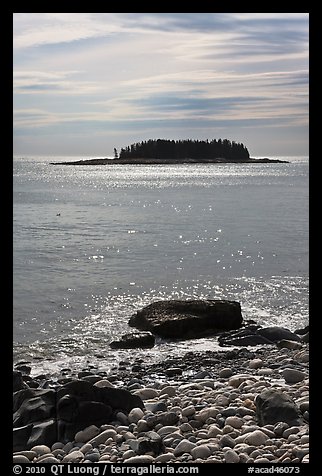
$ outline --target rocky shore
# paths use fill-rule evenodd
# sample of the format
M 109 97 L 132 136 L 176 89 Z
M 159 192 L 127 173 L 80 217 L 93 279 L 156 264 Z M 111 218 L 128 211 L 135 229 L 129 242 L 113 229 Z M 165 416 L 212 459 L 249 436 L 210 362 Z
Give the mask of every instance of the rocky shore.
M 285 347 L 276 344 L 219 351 L 189 352 L 180 358 L 170 358 L 151 365 L 142 359 L 122 360 L 117 367 L 105 371 L 94 362 L 82 369 L 63 368 L 58 375 L 32 375 L 32 363 L 20 362 L 14 367 L 14 463 L 203 463 L 267 463 L 292 464 L 309 462 L 309 344 L 301 341 Z

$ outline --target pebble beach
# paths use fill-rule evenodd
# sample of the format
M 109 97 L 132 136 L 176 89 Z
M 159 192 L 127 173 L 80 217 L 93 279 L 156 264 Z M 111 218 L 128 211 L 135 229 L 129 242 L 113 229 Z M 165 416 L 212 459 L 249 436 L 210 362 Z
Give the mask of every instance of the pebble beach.
M 293 348 L 280 348 L 276 345 L 237 348 L 221 351 L 188 352 L 181 357 L 169 358 L 150 365 L 141 358 L 121 361 L 112 369 L 105 369 L 93 362 L 85 368 L 77 369 L 63 368 L 58 375 L 36 375 L 31 378 L 32 363 L 17 363 L 15 369 L 21 372 L 23 380 L 33 388 L 54 388 L 76 379 L 85 380 L 97 387 L 122 388 L 141 398 L 145 408 L 133 408 L 128 414 L 118 411 L 113 420 L 100 426 L 90 425 L 76 433 L 72 440 L 64 443 L 59 441 L 50 446 L 39 444 L 31 448 L 14 452 L 13 463 L 147 463 L 151 464 L 166 463 L 194 464 L 201 463 L 263 463 L 296 464 L 309 462 L 309 343 L 293 343 Z M 294 424 L 281 421 L 262 425 L 258 418 L 258 396 L 266 390 L 280 391 L 293 401 L 299 412 L 299 421 Z

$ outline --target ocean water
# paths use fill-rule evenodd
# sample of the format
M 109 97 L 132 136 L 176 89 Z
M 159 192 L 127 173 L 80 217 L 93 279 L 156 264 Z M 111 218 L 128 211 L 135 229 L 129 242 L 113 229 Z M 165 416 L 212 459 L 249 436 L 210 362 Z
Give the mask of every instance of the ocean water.
M 176 342 L 160 342 L 151 350 L 110 350 L 109 342 L 129 331 L 128 320 L 135 311 L 156 300 L 202 298 L 236 300 L 240 302 L 244 319 L 253 319 L 263 325 L 282 325 L 294 331 L 308 323 L 308 194 L 308 157 L 288 157 L 289 164 L 233 164 L 145 166 L 67 166 L 51 165 L 47 157 L 15 158 L 13 164 L 13 345 L 14 361 L 27 360 L 34 362 L 38 371 L 50 371 L 99 361 L 105 367 L 112 366 L 121 359 L 132 359 L 139 356 L 153 360 L 191 350 L 218 350 L 217 338 L 210 338 Z M 51 157 L 52 162 L 70 158 Z

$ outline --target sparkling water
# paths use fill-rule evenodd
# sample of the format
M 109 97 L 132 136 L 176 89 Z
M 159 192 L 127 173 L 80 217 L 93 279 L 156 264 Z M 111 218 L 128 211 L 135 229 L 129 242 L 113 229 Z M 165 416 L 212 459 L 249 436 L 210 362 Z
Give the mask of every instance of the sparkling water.
M 236 300 L 240 302 L 244 319 L 253 319 L 263 325 L 279 325 L 294 330 L 308 324 L 308 159 L 291 157 L 288 164 L 230 164 L 75 166 L 51 165 L 48 158 L 14 158 L 13 219 L 13 299 L 14 360 L 36 359 L 41 370 L 101 359 L 106 363 L 122 358 L 138 356 L 153 358 L 189 350 L 217 349 L 216 337 L 176 342 L 158 342 L 154 349 L 141 351 L 117 351 L 109 349 L 109 342 L 130 331 L 128 320 L 135 311 L 156 300 L 203 298 Z M 65 159 L 53 156 L 51 162 Z

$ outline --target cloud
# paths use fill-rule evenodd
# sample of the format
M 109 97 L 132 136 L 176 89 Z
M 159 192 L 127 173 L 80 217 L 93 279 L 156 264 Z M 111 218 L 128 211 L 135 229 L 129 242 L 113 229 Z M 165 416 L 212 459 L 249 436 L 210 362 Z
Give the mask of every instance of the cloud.
M 250 14 L 244 13 L 240 14 L 228 13 L 30 13 L 26 14 L 18 13 L 14 15 L 14 48 L 24 48 L 49 44 L 57 44 L 110 36 L 119 33 L 127 33 L 152 34 L 165 32 L 179 34 L 183 32 L 203 34 L 240 32 L 244 35 L 258 39 L 259 34 L 264 42 L 268 42 L 286 38 L 293 34 L 297 39 L 299 34 L 306 35 L 308 15 L 304 13 Z
M 100 89 L 95 82 L 85 81 L 82 78 L 82 73 L 78 71 L 52 72 L 32 71 L 16 71 L 13 75 L 13 90 L 16 95 L 23 94 L 29 94 L 68 95 L 79 95 L 92 94 L 98 92 Z
M 28 13 L 30 14 L 17 13 L 14 17 L 14 35 L 13 46 L 15 49 L 63 43 L 68 43 L 98 37 L 103 37 L 111 34 L 119 30 L 112 18 L 113 14 L 108 22 L 101 20 L 99 15 L 95 15 L 88 13 Z
M 128 130 L 140 132 L 164 130 L 171 131 L 194 130 L 201 134 L 205 130 L 234 127 L 247 128 L 272 127 L 277 124 L 284 128 L 308 124 L 308 14 L 196 13 L 20 13 L 14 15 L 14 133 L 27 134 L 40 133 L 65 138 L 81 131 L 88 136 L 106 133 L 123 134 Z

